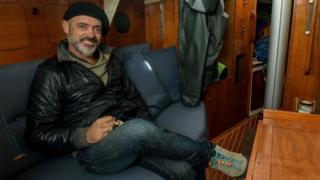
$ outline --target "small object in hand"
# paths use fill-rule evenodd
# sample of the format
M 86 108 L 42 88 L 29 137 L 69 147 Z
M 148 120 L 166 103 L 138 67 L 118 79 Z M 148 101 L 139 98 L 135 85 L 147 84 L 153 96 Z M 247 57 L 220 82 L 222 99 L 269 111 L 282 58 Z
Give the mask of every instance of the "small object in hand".
M 15 161 L 24 159 L 26 156 L 26 154 L 20 154 L 14 157 L 14 159 Z
M 116 121 L 113 126 L 113 130 L 114 129 L 118 127 L 123 125 L 124 123 L 124 122 L 120 120 L 116 120 Z

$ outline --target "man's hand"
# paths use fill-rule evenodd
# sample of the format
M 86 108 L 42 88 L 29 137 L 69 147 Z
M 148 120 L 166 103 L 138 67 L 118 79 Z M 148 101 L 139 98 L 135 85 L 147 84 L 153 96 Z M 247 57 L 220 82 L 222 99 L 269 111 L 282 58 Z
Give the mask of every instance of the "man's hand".
M 87 133 L 87 142 L 90 144 L 99 142 L 102 139 L 110 133 L 113 129 L 114 125 L 116 122 L 116 118 L 111 116 L 105 116 L 98 119 L 88 128 Z

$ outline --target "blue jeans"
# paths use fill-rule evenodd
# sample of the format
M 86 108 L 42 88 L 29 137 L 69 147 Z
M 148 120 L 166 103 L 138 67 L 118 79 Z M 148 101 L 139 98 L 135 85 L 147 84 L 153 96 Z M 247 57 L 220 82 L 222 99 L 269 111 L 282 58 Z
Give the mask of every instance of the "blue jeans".
M 152 170 L 168 179 L 194 179 L 195 175 L 193 168 L 195 166 L 207 163 L 211 153 L 212 146 L 208 141 L 204 140 L 196 141 L 184 136 L 160 128 L 152 122 L 141 119 L 132 119 L 134 120 L 127 121 L 121 126 L 115 129 L 103 139 L 99 142 L 87 148 L 80 150 L 77 157 L 80 163 L 87 171 L 102 174 L 108 174 L 115 173 L 124 169 L 135 162 L 147 168 Z

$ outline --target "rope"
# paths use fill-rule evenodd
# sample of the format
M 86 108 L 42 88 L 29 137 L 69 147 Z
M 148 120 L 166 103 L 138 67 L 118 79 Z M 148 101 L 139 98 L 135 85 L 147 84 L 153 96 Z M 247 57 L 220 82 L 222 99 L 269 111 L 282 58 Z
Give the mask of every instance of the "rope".
M 0 106 L 0 127 L 5 136 L 7 136 L 7 137 L 12 149 L 16 155 L 15 156 L 13 159 L 14 160 L 20 160 L 27 156 L 26 155 L 22 150 L 22 149 L 19 145 L 16 139 L 10 130 L 8 125 L 7 122 L 5 114 L 3 109 Z

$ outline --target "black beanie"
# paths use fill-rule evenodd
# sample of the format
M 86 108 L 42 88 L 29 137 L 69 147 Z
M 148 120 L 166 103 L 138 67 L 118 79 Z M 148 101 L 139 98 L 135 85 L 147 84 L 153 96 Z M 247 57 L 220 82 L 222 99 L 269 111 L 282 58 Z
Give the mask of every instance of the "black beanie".
M 71 4 L 65 13 L 65 14 L 63 17 L 64 20 L 68 20 L 75 16 L 82 15 L 84 15 L 92 17 L 97 19 L 100 20 L 100 21 L 102 25 L 102 35 L 105 35 L 108 31 L 109 26 L 109 22 L 104 10 L 94 3 L 88 2 L 79 2 L 77 3 Z

